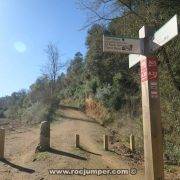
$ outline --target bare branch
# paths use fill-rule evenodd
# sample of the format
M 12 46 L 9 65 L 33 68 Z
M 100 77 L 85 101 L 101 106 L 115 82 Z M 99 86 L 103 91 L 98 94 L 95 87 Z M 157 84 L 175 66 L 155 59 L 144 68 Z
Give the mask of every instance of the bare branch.
M 93 26 L 91 25 L 101 21 L 103 19 L 98 18 L 100 19 L 97 19 L 93 21 L 92 21 L 88 24 L 84 26 L 80 29 L 79 28 L 80 31 L 86 29 L 88 29 L 86 28 Z M 114 18 L 111 20 L 117 20 L 125 17 L 131 14 L 129 13 L 130 14 L 126 14 L 120 17 Z M 111 21 L 110 19 L 109 21 Z
M 102 16 L 98 13 L 92 8 L 88 6 L 84 3 L 82 1 L 81 5 L 85 7 L 87 9 L 94 13 L 99 19 L 99 20 L 103 20 L 110 21 L 114 19 L 115 18 L 107 18 L 104 16 Z
M 118 0 L 120 3 L 126 7 L 134 14 L 138 17 L 139 17 L 141 21 L 141 18 L 143 21 L 147 21 L 143 18 L 145 17 L 140 16 L 137 12 L 133 10 L 131 6 L 121 0 Z
M 90 12 L 95 15 L 95 17 L 90 19 L 96 19 L 89 22 L 89 23 L 79 30 L 82 30 L 89 27 L 90 26 L 95 23 L 103 21 L 110 21 L 122 18 L 130 14 L 133 14 L 138 17 L 139 20 L 144 22 L 145 23 L 146 23 L 146 19 L 138 13 L 132 8 L 131 4 L 126 3 L 122 0 L 117 0 L 119 1 L 113 0 L 97 0 L 95 4 L 95 2 L 88 3 L 87 1 L 79 0 L 79 5 Z M 109 8 L 111 8 L 112 10 L 109 12 L 104 13 Z M 109 17 L 113 14 L 116 14 L 116 17 Z M 103 13 L 103 14 L 97 11 L 103 11 Z M 114 5 L 115 7 L 116 8 L 112 8 Z M 103 8 L 102 6 L 103 3 Z M 124 7 L 125 9 L 122 8 Z M 119 12 L 118 10 L 119 8 Z
M 56 81 L 58 77 L 60 70 L 62 66 L 60 64 L 60 60 L 58 48 L 55 44 L 51 43 L 50 42 L 47 46 L 46 50 L 45 48 L 45 53 L 47 54 L 48 60 L 47 64 L 43 67 L 42 72 L 43 70 L 43 75 L 47 76 L 50 81 L 51 94 L 52 96 L 56 88 L 55 85 L 56 87 Z

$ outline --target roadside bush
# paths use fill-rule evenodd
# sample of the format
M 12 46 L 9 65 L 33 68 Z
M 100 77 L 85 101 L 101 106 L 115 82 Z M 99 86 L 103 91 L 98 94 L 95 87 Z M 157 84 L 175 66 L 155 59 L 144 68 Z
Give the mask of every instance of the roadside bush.
M 60 101 L 57 97 L 56 97 L 52 99 L 51 102 L 51 103 L 47 110 L 48 114 L 47 112 L 47 119 L 48 121 L 52 121 L 56 119 L 55 118 L 56 110 L 58 109 Z
M 77 86 L 74 93 L 74 99 L 84 99 L 85 97 L 85 85 L 79 85 L 81 86 Z
M 109 107 L 109 99 L 111 98 L 112 94 L 112 86 L 108 84 L 102 87 L 97 89 L 97 92 L 95 98 L 99 101 L 103 103 L 106 107 Z
M 170 137 L 168 141 L 168 139 L 166 139 L 165 144 L 165 154 L 164 152 L 166 160 L 168 164 L 180 165 L 180 154 L 179 145 L 176 145 L 173 141 L 172 143 L 172 139 Z
M 97 91 L 97 89 L 99 86 L 99 80 L 96 78 L 92 79 L 92 80 L 87 82 L 86 94 L 87 93 L 93 93 L 95 95 Z
M 104 126 L 107 126 L 111 124 L 112 122 L 113 124 L 114 118 L 113 113 L 108 113 L 107 116 L 106 115 L 102 121 L 102 125 Z
M 39 123 L 39 122 L 47 120 L 48 111 L 48 107 L 40 103 L 36 103 L 34 104 L 30 107 L 26 109 L 22 115 L 21 120 L 27 122 L 28 124 L 32 124 Z
M 119 110 L 122 106 L 124 103 L 125 105 L 125 100 L 122 99 L 122 96 L 120 92 L 118 92 L 118 90 L 114 87 L 108 84 L 108 85 L 105 86 L 101 88 L 98 88 L 96 95 L 96 99 L 101 102 L 102 102 L 104 106 L 105 104 L 105 107 L 110 108 L 108 109 Z
M 4 118 L 6 116 L 4 115 L 5 109 L 4 108 L 0 108 L 0 118 Z
M 18 119 L 19 117 L 19 111 L 17 110 L 19 110 L 17 106 L 10 106 L 4 113 L 5 117 L 9 119 Z
M 107 105 L 115 110 L 119 110 L 122 106 L 124 102 L 125 105 L 125 101 L 123 100 L 121 95 L 117 93 L 114 93 L 112 97 L 109 99 L 109 104 Z

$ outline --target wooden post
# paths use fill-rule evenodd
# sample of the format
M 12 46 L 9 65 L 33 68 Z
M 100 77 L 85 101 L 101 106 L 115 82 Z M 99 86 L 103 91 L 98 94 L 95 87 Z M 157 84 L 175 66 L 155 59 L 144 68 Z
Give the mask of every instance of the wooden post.
M 160 105 L 159 96 L 157 70 L 157 58 L 147 58 L 141 61 L 141 78 L 142 98 L 143 120 L 144 142 L 144 146 L 145 168 L 145 175 L 147 180 L 163 180 L 164 178 L 163 165 L 163 152 L 162 135 L 162 131 L 160 113 Z
M 50 122 L 46 121 L 42 121 L 44 122 L 41 122 L 40 135 L 40 144 L 39 144 L 37 149 L 41 151 L 45 151 L 50 149 Z
M 130 137 L 130 147 L 131 151 L 134 151 L 135 149 L 135 144 L 134 135 L 131 134 Z
M 79 134 L 76 134 L 76 148 L 79 148 L 80 146 L 80 138 Z
M 141 40 L 141 46 L 142 54 L 146 55 L 140 60 L 141 70 L 141 82 L 142 100 L 143 122 L 144 144 L 144 148 L 145 170 L 145 180 L 164 180 L 163 161 L 163 156 L 162 131 L 160 113 L 159 88 L 158 90 L 158 75 L 157 58 L 151 57 L 147 57 L 151 51 L 149 45 L 150 45 L 149 41 L 149 37 L 152 36 L 152 28 L 147 27 L 143 26 L 139 32 L 139 37 Z
M 152 34 L 152 29 L 144 26 L 139 30 L 139 38 L 145 38 L 141 40 L 142 54 L 147 55 L 142 58 L 140 62 L 141 68 L 141 82 L 142 100 L 143 122 L 144 144 L 144 148 L 145 170 L 145 180 L 164 180 L 163 161 L 163 156 L 162 131 L 160 113 L 159 88 L 158 90 L 158 75 L 157 58 L 151 57 L 147 57 L 150 51 L 149 42 L 149 38 Z
M 108 150 L 108 140 L 109 142 L 108 138 L 109 139 L 108 136 L 109 135 L 104 135 L 104 148 L 107 152 Z
M 5 130 L 6 129 L 2 128 L 0 130 L 0 159 L 4 159 L 4 151 L 5 137 Z

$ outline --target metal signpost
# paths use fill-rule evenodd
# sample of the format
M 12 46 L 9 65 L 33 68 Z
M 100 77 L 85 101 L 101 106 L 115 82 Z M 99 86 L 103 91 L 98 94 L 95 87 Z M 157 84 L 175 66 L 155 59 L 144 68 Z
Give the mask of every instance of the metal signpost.
M 157 49 L 162 46 L 173 38 L 178 35 L 178 30 L 177 15 L 176 15 L 168 21 L 164 26 L 154 33 L 151 27 L 147 27 L 143 26 L 139 31 L 139 43 L 137 39 L 133 44 L 129 39 L 122 41 L 121 38 L 118 42 L 115 37 L 110 39 L 104 35 L 103 46 L 103 50 L 106 52 L 114 52 L 129 53 L 129 69 L 140 61 L 141 73 L 141 79 L 142 101 L 143 122 L 144 144 L 144 148 L 145 170 L 145 180 L 164 180 L 163 163 L 163 155 L 162 132 L 160 110 L 159 92 L 158 83 L 158 70 L 157 61 L 158 61 L 156 57 L 151 57 L 150 54 Z M 122 50 L 123 42 L 126 42 L 130 47 L 130 43 L 134 47 L 127 51 Z M 116 42 L 115 44 L 114 39 Z

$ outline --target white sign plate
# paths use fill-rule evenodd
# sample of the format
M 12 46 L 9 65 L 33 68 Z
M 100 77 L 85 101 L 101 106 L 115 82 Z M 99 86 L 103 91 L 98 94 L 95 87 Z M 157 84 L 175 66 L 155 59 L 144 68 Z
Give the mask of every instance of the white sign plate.
M 178 28 L 177 15 L 174 16 L 163 26 L 156 32 L 150 41 L 150 46 L 152 51 L 158 50 L 157 49 L 165 44 L 173 38 L 178 35 Z
M 140 61 L 140 56 L 142 55 L 134 54 L 130 54 L 129 57 L 129 68 L 130 68 L 136 64 Z
M 109 36 L 103 36 L 103 51 L 106 52 L 119 52 L 127 54 L 133 53 L 134 54 L 140 54 L 140 40 L 138 39 L 122 38 L 113 37 Z
M 147 57 L 139 54 L 130 54 L 129 57 L 129 68 L 133 67 L 133 66 L 139 62 L 141 60 Z

